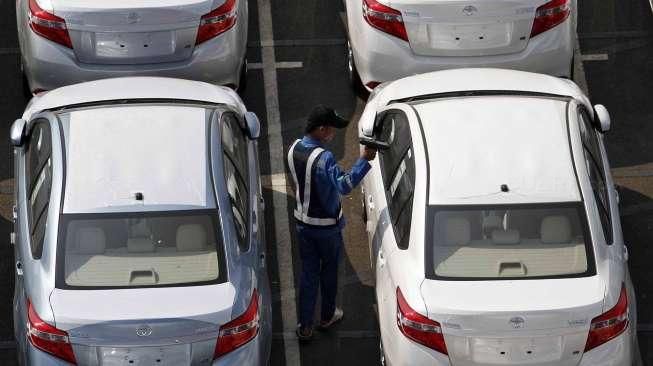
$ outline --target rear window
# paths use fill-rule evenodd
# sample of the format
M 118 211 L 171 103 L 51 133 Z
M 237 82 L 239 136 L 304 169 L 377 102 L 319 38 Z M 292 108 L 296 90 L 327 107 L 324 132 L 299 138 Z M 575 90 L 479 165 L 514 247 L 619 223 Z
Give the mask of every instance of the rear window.
M 592 246 L 589 237 L 586 219 L 581 204 L 543 204 L 530 206 L 520 205 L 446 209 L 434 207 L 429 208 L 430 231 L 426 234 L 427 276 L 436 279 L 503 279 L 577 277 L 595 274 Z
M 217 210 L 174 211 L 147 213 L 131 213 L 65 214 L 61 216 L 58 250 L 57 288 L 121 288 L 195 285 L 225 282 L 226 278 L 226 269 L 220 231 L 217 222 Z

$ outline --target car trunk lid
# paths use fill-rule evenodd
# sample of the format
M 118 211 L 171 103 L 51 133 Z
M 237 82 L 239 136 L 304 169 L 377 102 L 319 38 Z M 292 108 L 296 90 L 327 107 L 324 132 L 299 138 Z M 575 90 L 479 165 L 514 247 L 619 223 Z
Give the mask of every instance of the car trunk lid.
M 171 365 L 188 364 L 207 365 L 211 364 L 220 326 L 230 321 L 236 291 L 231 284 L 225 283 L 220 285 L 153 288 L 101 290 L 68 290 L 54 289 L 50 299 L 57 328 L 68 332 L 78 364 L 91 365 L 118 364 L 141 365 Z
M 488 1 L 474 0 L 470 1 L 452 0 L 391 0 L 389 6 L 401 11 L 412 51 L 417 55 L 426 56 L 487 56 L 521 52 L 527 46 L 530 36 L 532 25 L 537 7 L 546 2 L 542 0 L 506 0 Z
M 124 0 L 96 2 L 88 0 L 52 0 L 53 10 L 56 15 L 65 19 L 73 46 L 73 50 L 78 61 L 82 63 L 95 64 L 143 64 L 182 61 L 191 57 L 194 48 L 196 35 L 201 16 L 211 10 L 212 0 L 183 0 L 169 1 L 140 0 L 133 2 Z
M 577 365 L 582 356 L 592 318 L 601 313 L 604 294 L 604 286 L 597 276 L 591 277 L 568 279 L 502 281 L 424 281 L 421 291 L 427 306 L 429 318 L 441 322 L 447 348 L 453 366 L 507 365 L 530 365 L 534 366 Z

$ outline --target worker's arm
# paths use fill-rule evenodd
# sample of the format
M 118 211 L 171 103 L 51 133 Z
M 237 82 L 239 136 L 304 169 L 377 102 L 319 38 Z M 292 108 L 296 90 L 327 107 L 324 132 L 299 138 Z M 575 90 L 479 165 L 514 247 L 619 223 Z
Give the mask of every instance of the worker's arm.
M 327 150 L 322 153 L 318 162 L 318 169 L 321 169 L 324 173 L 330 184 L 334 186 L 343 195 L 347 195 L 359 184 L 371 167 L 367 159 L 361 158 L 357 160 L 349 172 L 343 171 L 341 167 L 338 166 L 332 153 Z

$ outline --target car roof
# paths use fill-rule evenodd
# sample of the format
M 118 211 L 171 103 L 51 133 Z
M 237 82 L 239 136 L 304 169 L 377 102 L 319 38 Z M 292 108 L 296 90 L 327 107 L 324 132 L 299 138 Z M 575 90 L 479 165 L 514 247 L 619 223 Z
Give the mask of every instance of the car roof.
M 567 125 L 567 99 L 517 96 L 492 96 L 440 99 L 433 101 L 412 103 L 419 117 L 424 133 L 429 165 L 429 203 L 435 205 L 523 204 L 534 203 L 580 201 L 581 197 L 570 148 Z M 502 185 L 506 185 L 509 192 L 502 192 Z
M 530 93 L 551 94 L 571 97 L 585 105 L 589 112 L 593 113 L 593 109 L 589 100 L 575 83 L 569 80 L 541 74 L 513 70 L 486 68 L 468 68 L 439 71 L 410 76 L 379 86 L 382 88 L 374 98 L 377 107 L 385 106 L 390 102 L 418 96 L 467 91 L 502 91 L 520 93 Z
M 231 105 L 244 113 L 246 110 L 239 96 L 231 89 L 197 81 L 158 77 L 125 77 L 92 81 L 63 87 L 37 95 L 29 103 L 23 115 L 24 119 L 29 120 L 33 114 L 43 111 L 55 109 L 67 106 L 107 101 L 145 99 L 179 100 Z
M 63 213 L 78 213 L 210 208 L 215 208 L 209 165 L 207 124 L 213 111 L 196 105 L 123 104 L 117 105 L 76 109 L 59 113 L 64 138 L 66 169 Z M 142 198 L 135 197 L 139 192 Z

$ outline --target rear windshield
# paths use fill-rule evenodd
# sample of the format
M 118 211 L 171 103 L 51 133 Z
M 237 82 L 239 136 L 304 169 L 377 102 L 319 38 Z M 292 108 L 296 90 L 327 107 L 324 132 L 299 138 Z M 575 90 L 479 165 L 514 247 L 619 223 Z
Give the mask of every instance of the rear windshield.
M 594 274 L 593 252 L 590 244 L 585 215 L 580 204 L 549 204 L 526 207 L 522 205 L 510 206 L 475 207 L 474 209 L 451 210 L 432 207 L 429 209 L 430 231 L 427 235 L 427 276 L 432 278 L 451 279 L 501 279 L 576 277 Z
M 226 271 L 221 235 L 218 230 L 216 210 L 189 210 L 146 213 L 65 214 L 61 216 L 58 250 L 57 288 L 118 288 L 193 285 L 225 282 Z

